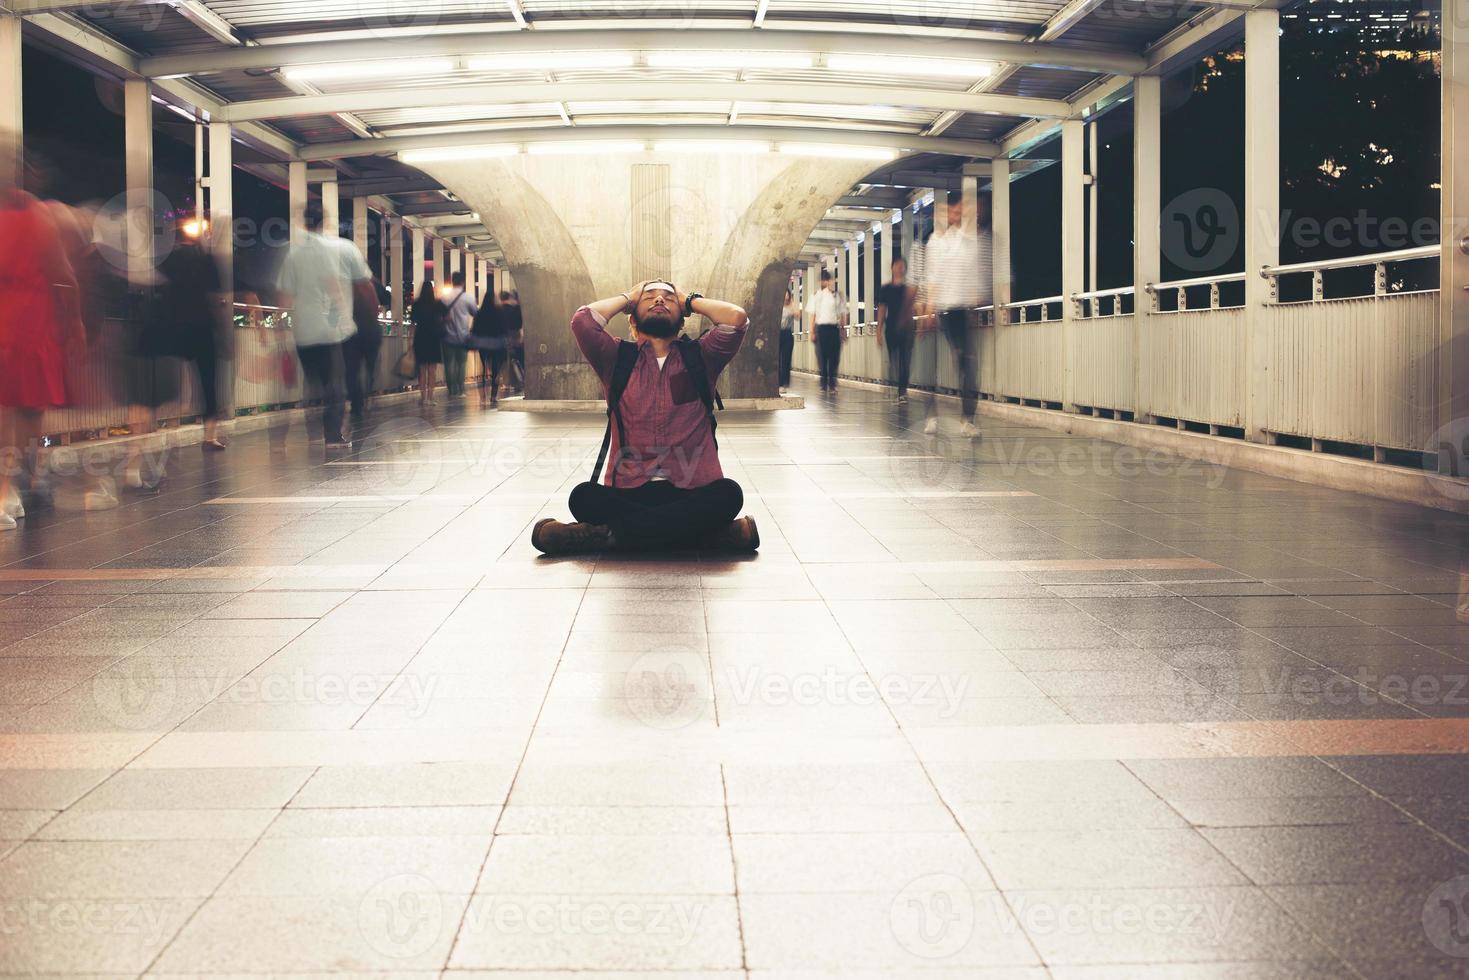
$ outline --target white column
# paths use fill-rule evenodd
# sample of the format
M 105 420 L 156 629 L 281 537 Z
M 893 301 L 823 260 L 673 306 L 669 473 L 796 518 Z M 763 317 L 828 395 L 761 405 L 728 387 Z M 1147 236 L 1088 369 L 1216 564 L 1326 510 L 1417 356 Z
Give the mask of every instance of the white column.
M 870 285 L 870 271 L 874 264 L 872 260 L 872 249 L 873 241 L 869 230 L 860 241 L 854 242 L 854 260 L 856 267 L 855 287 L 854 291 L 858 297 L 858 303 L 864 304 L 859 312 L 854 306 L 853 316 L 854 322 L 870 322 L 873 318 L 871 313 L 873 309 Z M 867 293 L 866 300 L 862 296 L 863 292 Z
M 290 161 L 288 165 L 288 219 L 292 242 L 297 241 L 304 226 L 304 214 L 308 196 L 307 181 L 307 165 L 305 161 Z
M 868 320 L 875 323 L 878 297 L 878 293 L 885 279 L 888 269 L 883 260 L 884 254 L 889 247 L 888 243 L 891 237 L 891 226 L 884 221 L 879 223 L 882 241 L 881 245 L 874 239 L 872 231 L 867 232 L 869 245 L 867 266 L 868 312 Z
M 482 304 L 487 299 L 490 286 L 489 279 L 489 264 L 487 259 L 481 258 L 477 259 L 477 278 L 479 286 L 477 299 Z
M 900 253 L 907 263 L 910 272 L 914 271 L 913 260 L 916 218 L 911 203 L 903 208 L 900 230 Z
M 890 212 L 884 212 L 882 219 L 883 232 L 882 234 L 879 279 L 883 282 L 891 281 L 892 275 L 892 265 L 894 253 L 894 238 L 901 233 L 901 226 L 893 224 Z
M 1088 139 L 1088 159 L 1086 193 L 1088 204 L 1088 257 L 1086 283 L 1086 290 L 1093 291 L 1100 289 L 1098 274 L 1099 208 L 1099 119 L 1094 119 L 1087 125 Z
M 208 178 L 209 204 L 208 215 L 211 246 L 221 273 L 223 294 L 232 297 L 234 290 L 234 249 L 232 179 L 233 175 L 232 158 L 233 148 L 232 127 L 229 123 L 211 122 L 208 128 Z
M 963 176 L 961 180 L 962 185 L 963 217 L 964 227 L 967 231 L 974 232 L 978 230 L 978 176 Z
M 1134 78 L 1134 311 L 1133 319 L 1135 418 L 1140 422 L 1151 422 L 1154 397 L 1148 375 L 1151 354 L 1153 297 L 1145 288 L 1161 279 L 1160 227 L 1161 213 L 1161 77 L 1145 75 Z
M 365 259 L 368 253 L 369 239 L 368 232 L 369 228 L 368 201 L 366 197 L 354 197 L 352 201 L 353 213 L 353 241 L 359 251 Z
M 1466 453 L 1463 445 L 1464 419 L 1469 418 L 1469 291 L 1469 255 L 1462 246 L 1469 234 L 1469 182 L 1464 171 L 1469 165 L 1469 26 L 1462 17 L 1444 17 L 1442 47 L 1440 308 L 1437 408 L 1439 471 L 1465 476 Z
M 1268 441 L 1264 429 L 1268 390 L 1269 358 L 1264 308 L 1272 302 L 1269 283 L 1259 274 L 1262 267 L 1279 264 L 1280 159 L 1279 144 L 1279 11 L 1269 9 L 1248 11 L 1245 15 L 1246 70 L 1245 87 L 1245 204 L 1244 223 L 1246 290 L 1246 376 L 1245 437 L 1253 441 Z M 1201 379 L 1180 379 L 1184 384 Z
M 933 233 L 937 234 L 946 230 L 948 226 L 947 190 L 935 188 L 933 192 L 934 197 L 933 210 Z
M 340 233 L 339 184 L 334 180 L 321 182 L 321 197 L 323 217 L 323 233 L 331 237 L 338 237 Z
M 849 319 L 849 324 L 860 323 L 858 289 L 857 285 L 858 273 L 858 266 L 857 243 L 849 240 L 845 255 L 845 285 L 847 292 L 847 300 Z
M 1063 409 L 1072 410 L 1075 406 L 1072 400 L 1071 350 L 1077 310 L 1070 296 L 1084 291 L 1084 271 L 1085 251 L 1083 197 L 1083 121 L 1066 119 L 1061 126 L 1062 181 L 1061 264 L 1062 275 L 1061 286 L 1062 304 L 1061 387 Z
M 22 22 L 20 17 L 9 13 L 0 13 L 0 132 L 7 132 L 15 139 L 14 147 L 5 147 L 5 158 L 0 160 L 0 185 L 18 181 L 23 139 L 22 86 Z
M 412 281 L 409 285 L 412 293 L 415 297 L 421 285 L 427 278 L 425 266 L 425 230 L 421 227 L 416 226 L 411 229 L 412 243 L 412 256 L 411 261 Z
M 1008 311 L 1004 307 L 1011 299 L 1010 245 L 1010 160 L 1002 156 L 992 160 L 991 222 L 992 236 L 992 292 L 995 309 L 994 321 L 995 381 L 996 396 L 1008 394 L 1011 386 L 1007 371 L 1008 365 L 1008 351 L 1004 344 L 1004 332 L 1007 326 Z
M 385 215 L 386 232 L 383 247 L 388 263 L 388 287 L 391 291 L 391 311 L 392 319 L 395 324 L 402 323 L 404 318 L 406 286 L 404 282 L 404 264 L 402 250 L 402 217 L 397 215 Z
M 441 289 L 448 281 L 448 271 L 445 258 L 445 243 L 443 239 L 435 237 L 432 242 L 432 256 L 433 266 L 432 275 L 436 288 Z
M 151 85 L 146 79 L 128 79 L 124 83 L 125 149 L 125 171 L 127 214 L 126 230 L 130 280 L 135 284 L 145 284 L 151 281 L 153 270 L 160 256 L 154 255 L 154 229 L 157 218 L 153 206 L 153 143 Z

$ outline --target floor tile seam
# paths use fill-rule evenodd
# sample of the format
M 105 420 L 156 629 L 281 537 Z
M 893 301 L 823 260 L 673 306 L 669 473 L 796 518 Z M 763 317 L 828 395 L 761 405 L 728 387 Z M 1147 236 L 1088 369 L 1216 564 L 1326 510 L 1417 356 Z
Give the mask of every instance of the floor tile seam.
M 883 698 L 883 705 L 914 761 L 917 765 L 939 805 L 943 807 L 953 827 L 963 838 L 992 886 L 998 887 L 998 879 L 973 840 L 966 832 L 952 805 L 939 787 L 917 747 L 887 699 Z M 1007 909 L 1016 926 L 1026 938 L 1027 946 L 1037 962 L 1044 966 L 1046 962 L 1043 954 L 1016 915 Z M 867 677 L 871 679 L 871 672 L 861 654 L 852 643 L 845 627 L 837 625 Z
M 1469 846 L 1442 832 L 1413 813 L 1393 797 L 1380 792 L 1343 768 L 1335 760 L 1353 757 L 1347 756 L 1331 756 L 1313 755 L 1309 757 L 1323 764 L 1344 778 L 1363 789 L 1373 798 L 1397 811 L 1407 818 L 1407 822 L 1414 824 L 1434 838 L 1465 856 L 1469 856 Z
M 734 900 L 737 931 L 740 947 L 740 967 L 748 977 L 750 971 L 745 933 L 738 868 L 739 864 L 734 843 L 734 836 L 730 818 L 727 779 L 725 764 L 720 762 L 720 771 L 723 815 L 725 823 L 726 842 L 731 862 L 731 884 Z
M 504 801 L 500 806 L 490 830 L 490 838 L 475 877 L 472 891 L 477 893 L 484 878 L 499 830 L 514 793 L 515 786 L 530 750 L 541 717 L 549 700 L 551 690 L 570 641 L 570 630 L 568 630 L 535 715 L 525 736 L 525 740 L 504 794 Z M 449 971 L 470 913 L 467 905 L 455 927 L 453 936 L 447 948 L 441 972 Z M 583 588 L 574 617 L 579 613 L 590 587 L 591 575 Z
M 218 880 L 210 892 L 190 913 L 179 927 L 159 949 L 149 961 L 139 977 L 146 976 L 154 971 L 159 962 L 192 922 L 218 895 L 220 889 L 258 847 L 285 812 L 322 768 L 316 765 L 284 803 L 244 850 L 240 856 Z

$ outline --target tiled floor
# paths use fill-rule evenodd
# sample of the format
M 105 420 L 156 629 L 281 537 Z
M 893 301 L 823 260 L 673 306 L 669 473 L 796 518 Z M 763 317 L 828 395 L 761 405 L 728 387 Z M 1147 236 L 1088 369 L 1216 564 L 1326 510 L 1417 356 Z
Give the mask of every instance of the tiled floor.
M 960 440 L 949 404 L 942 436 L 922 436 L 923 406 L 897 410 L 880 393 L 848 388 L 831 400 L 806 383 L 807 410 L 721 418 L 724 468 L 742 484 L 765 543 L 757 559 L 539 560 L 527 533 L 586 474 L 600 435 L 599 416 L 382 409 L 355 450 L 323 461 L 295 433 L 285 456 L 271 456 L 264 433 L 240 437 L 226 455 L 177 454 L 164 491 L 110 512 L 36 514 L 0 542 L 0 972 L 116 976 L 332 974 L 575 977 L 1274 978 L 1469 977 L 1469 628 L 1455 619 L 1461 518 L 987 420 L 982 441 Z

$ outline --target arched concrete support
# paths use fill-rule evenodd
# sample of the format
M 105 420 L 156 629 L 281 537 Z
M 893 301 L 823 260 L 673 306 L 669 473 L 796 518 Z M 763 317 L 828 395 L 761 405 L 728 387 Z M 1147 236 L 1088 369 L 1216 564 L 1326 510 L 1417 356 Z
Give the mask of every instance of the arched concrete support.
M 871 168 L 871 163 L 800 158 L 769 154 L 644 152 L 602 155 L 528 156 L 420 165 L 475 210 L 500 244 L 519 291 L 526 322 L 527 394 L 531 399 L 599 398 L 601 386 L 583 362 L 568 329 L 569 318 L 580 304 L 624 290 L 644 278 L 668 278 L 685 290 L 693 289 L 743 305 L 752 317 L 752 334 L 720 387 L 728 397 L 766 397 L 776 395 L 777 332 L 783 291 L 806 237 L 827 209 Z M 624 336 L 628 325 L 619 319 L 609 329 Z
M 722 387 L 741 396 L 774 396 L 778 390 L 778 335 L 784 295 L 805 241 L 828 209 L 871 169 L 870 163 L 801 159 L 791 163 L 758 194 L 727 237 L 704 291 L 744 306 L 752 321 L 744 348 L 727 371 Z

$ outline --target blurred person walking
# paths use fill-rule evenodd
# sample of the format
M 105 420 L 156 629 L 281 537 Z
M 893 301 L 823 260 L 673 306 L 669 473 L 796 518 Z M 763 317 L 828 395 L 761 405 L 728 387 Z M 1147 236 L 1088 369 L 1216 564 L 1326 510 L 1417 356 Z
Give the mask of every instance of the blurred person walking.
M 466 291 L 464 273 L 460 271 L 452 273 L 451 288 L 444 298 L 446 313 L 444 324 L 443 359 L 446 388 L 451 399 L 465 396 L 465 369 L 473 320 L 478 311 L 478 306 L 473 296 Z
M 925 312 L 937 314 L 937 325 L 947 339 L 958 370 L 962 417 L 960 432 L 965 438 L 979 435 L 973 421 L 977 404 L 977 357 L 970 329 L 974 308 L 987 302 L 991 291 L 991 257 L 987 230 L 982 244 L 977 228 L 965 226 L 962 193 L 953 191 L 947 197 L 947 227 L 929 238 L 925 250 Z M 931 435 L 938 431 L 936 396 L 929 402 L 929 415 L 924 432 Z M 986 206 L 982 198 L 977 205 L 978 225 L 987 226 Z M 925 329 L 933 329 L 931 320 Z
M 419 404 L 424 407 L 435 405 L 434 391 L 437 384 L 437 366 L 442 362 L 444 346 L 444 323 L 446 312 L 444 303 L 438 298 L 433 280 L 425 280 L 410 310 L 411 328 L 410 340 L 418 372 Z
M 888 355 L 889 381 L 897 389 L 897 404 L 906 404 L 915 338 L 915 306 L 917 298 L 917 290 L 906 281 L 906 260 L 895 256 L 892 261 L 892 279 L 880 288 L 877 300 L 877 338 L 880 345 L 885 345 Z
M 512 387 L 514 393 L 523 395 L 525 387 L 525 357 L 523 331 L 523 314 L 517 290 L 501 291 L 499 295 L 500 305 L 499 314 L 504 326 L 510 357 L 507 373 L 507 381 Z
M 305 209 L 305 228 L 298 243 L 293 243 L 281 269 L 278 284 L 281 305 L 290 308 L 297 352 L 308 388 L 308 396 L 322 400 L 321 433 L 327 448 L 346 448 L 342 428 L 345 404 L 342 380 L 344 363 L 343 344 L 357 333 L 353 317 L 353 282 L 371 278 L 355 248 L 348 251 L 338 246 L 336 237 L 322 234 L 323 212 L 320 205 L 314 202 Z
M 179 223 L 177 243 L 160 262 L 159 270 L 163 277 L 159 307 L 177 341 L 178 353 L 194 367 L 197 378 L 204 432 L 201 447 L 207 451 L 223 451 L 227 446 L 220 438 L 218 427 L 221 417 L 221 339 L 228 343 L 227 330 L 232 329 L 230 298 L 223 295 L 222 277 L 217 262 L 205 243 L 207 229 L 195 218 Z M 230 377 L 227 365 L 223 377 Z
M 786 390 L 790 387 L 795 330 L 800 321 L 801 309 L 794 296 L 793 290 L 787 287 L 780 323 L 778 375 L 778 384 L 781 394 L 785 394 Z
M 806 310 L 816 342 L 821 390 L 834 392 L 836 388 L 840 357 L 843 340 L 842 329 L 848 319 L 847 303 L 835 289 L 831 271 L 823 269 L 820 274 L 820 289 L 807 301 Z
M 378 318 L 382 307 L 377 284 L 353 242 L 344 238 L 336 238 L 339 247 L 351 253 L 344 255 L 344 260 L 355 271 L 352 283 L 352 313 L 357 332 L 343 344 L 344 362 L 346 373 L 346 385 L 354 429 L 364 421 L 367 401 L 375 390 L 378 361 L 383 339 L 383 330 Z
M 509 342 L 501 314 L 502 310 L 491 297 L 475 314 L 469 339 L 469 346 L 479 354 L 482 374 L 480 400 L 481 407 L 497 407 L 500 384 L 500 373 L 507 363 Z
M 44 411 L 68 404 L 65 371 L 67 358 L 81 357 L 84 338 L 77 285 L 61 236 L 47 206 L 16 185 L 11 167 L 0 168 L 0 298 L 0 411 L 0 531 L 14 530 L 25 512 L 16 477 L 27 474 L 33 487 L 40 477 L 39 445 Z M 0 134 L 0 150 L 19 163 L 19 148 L 10 136 Z

